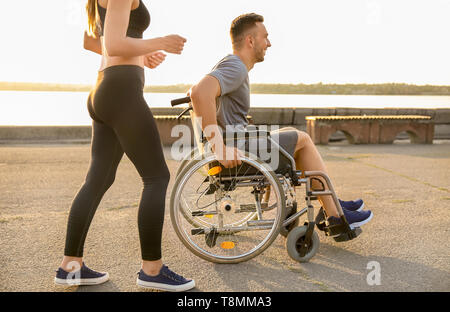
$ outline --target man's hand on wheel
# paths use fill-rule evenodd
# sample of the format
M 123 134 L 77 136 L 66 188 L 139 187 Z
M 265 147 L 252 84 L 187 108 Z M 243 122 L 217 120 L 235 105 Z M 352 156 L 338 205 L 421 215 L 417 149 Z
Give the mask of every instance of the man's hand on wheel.
M 242 164 L 241 158 L 243 155 L 241 151 L 234 147 L 230 147 L 223 144 L 221 147 L 213 149 L 218 161 L 226 168 L 232 168 L 237 167 L 237 166 Z

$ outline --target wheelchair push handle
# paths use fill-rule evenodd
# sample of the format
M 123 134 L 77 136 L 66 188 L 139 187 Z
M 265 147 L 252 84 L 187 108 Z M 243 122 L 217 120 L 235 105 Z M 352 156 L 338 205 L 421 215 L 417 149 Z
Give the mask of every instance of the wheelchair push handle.
M 171 101 L 171 106 L 173 107 L 191 102 L 191 98 L 189 97 L 185 97 L 183 98 L 175 99 Z M 193 109 L 193 107 L 191 106 L 187 107 L 189 108 L 184 109 L 181 113 L 177 118 L 177 120 L 181 120 L 182 117 Z
M 189 97 L 185 97 L 183 98 L 175 99 L 171 101 L 171 106 L 173 107 L 178 106 L 182 104 L 186 104 L 191 102 L 191 98 Z

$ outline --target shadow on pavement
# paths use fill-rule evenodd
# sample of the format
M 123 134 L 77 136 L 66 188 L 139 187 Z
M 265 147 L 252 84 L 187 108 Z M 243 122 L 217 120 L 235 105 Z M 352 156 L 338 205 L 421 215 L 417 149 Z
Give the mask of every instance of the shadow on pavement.
M 258 263 L 258 257 L 246 263 L 236 264 L 236 269 L 233 269 L 233 265 L 214 265 L 215 269 L 218 273 L 223 283 L 233 291 L 239 291 L 250 292 L 254 291 L 252 285 L 257 285 L 271 292 L 324 291 L 388 291 L 392 292 L 401 291 L 430 291 L 445 292 L 450 290 L 450 273 L 445 271 L 427 266 L 422 264 L 386 256 L 363 256 L 322 242 L 318 254 L 309 263 L 301 264 L 284 257 L 282 261 L 262 255 L 262 263 Z M 369 273 L 373 272 L 373 267 L 367 268 L 369 262 L 379 262 L 380 272 L 380 285 L 369 285 L 367 281 Z M 284 255 L 285 251 L 279 246 L 276 253 Z M 290 270 L 290 274 L 285 273 Z

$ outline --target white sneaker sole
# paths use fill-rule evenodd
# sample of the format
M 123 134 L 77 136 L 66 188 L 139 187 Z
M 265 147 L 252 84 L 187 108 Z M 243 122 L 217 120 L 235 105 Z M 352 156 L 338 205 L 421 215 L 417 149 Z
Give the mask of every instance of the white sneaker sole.
M 54 281 L 56 285 L 71 286 L 79 286 L 98 285 L 104 283 L 109 280 L 109 274 L 105 272 L 105 275 L 101 277 L 97 278 L 83 279 L 63 279 L 57 278 L 55 277 Z
M 158 283 L 147 282 L 143 281 L 138 278 L 137 281 L 137 285 L 143 288 L 160 290 L 174 292 L 181 292 L 189 290 L 195 287 L 195 281 L 193 280 L 185 284 L 177 286 Z
M 366 219 L 362 221 L 358 222 L 357 222 L 350 224 L 350 228 L 353 230 L 357 227 L 361 227 L 363 225 L 367 223 L 372 219 L 373 215 L 372 211 L 371 213 L 370 211 L 370 216 Z

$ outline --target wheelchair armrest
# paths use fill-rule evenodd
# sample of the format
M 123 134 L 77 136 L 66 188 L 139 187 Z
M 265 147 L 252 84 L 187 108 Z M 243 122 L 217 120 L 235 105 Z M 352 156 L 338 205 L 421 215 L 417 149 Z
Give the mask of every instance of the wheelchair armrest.
M 231 140 L 240 140 L 245 139 L 243 140 L 253 139 L 264 138 L 268 138 L 270 137 L 270 133 L 269 131 L 261 130 L 257 129 L 259 130 L 253 130 L 242 132 L 235 132 L 229 133 L 231 132 L 225 132 L 223 133 L 223 137 L 224 141 Z
M 256 127 L 255 126 L 256 130 L 252 130 L 243 132 L 226 132 L 222 133 L 223 138 L 224 142 L 229 141 L 243 140 L 254 139 L 265 138 L 269 138 L 271 135 L 269 131 L 261 130 L 260 130 Z M 206 137 L 205 137 L 202 132 L 202 138 L 201 136 L 202 143 L 206 143 L 207 141 Z

